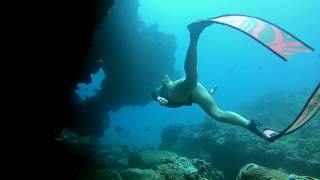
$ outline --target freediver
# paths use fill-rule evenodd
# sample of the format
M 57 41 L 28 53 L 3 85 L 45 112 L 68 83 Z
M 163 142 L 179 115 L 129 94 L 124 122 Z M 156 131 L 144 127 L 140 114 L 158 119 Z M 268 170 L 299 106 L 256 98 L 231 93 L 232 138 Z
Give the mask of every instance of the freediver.
M 197 21 L 199 22 L 192 23 L 187 26 L 190 34 L 190 41 L 185 60 L 184 68 L 186 77 L 171 81 L 167 73 L 162 81 L 162 85 L 160 89 L 151 93 L 154 100 L 160 103 L 160 105 L 165 106 L 171 108 L 177 108 L 183 106 L 190 106 L 194 103 L 199 105 L 210 117 L 220 122 L 227 123 L 245 128 L 257 135 L 267 140 L 269 139 L 263 134 L 259 131 L 255 122 L 247 119 L 236 113 L 231 111 L 225 111 L 219 108 L 214 100 L 211 95 L 215 90 L 212 89 L 208 90 L 198 81 L 197 66 L 197 45 L 199 37 L 204 28 L 214 23 L 210 21 Z

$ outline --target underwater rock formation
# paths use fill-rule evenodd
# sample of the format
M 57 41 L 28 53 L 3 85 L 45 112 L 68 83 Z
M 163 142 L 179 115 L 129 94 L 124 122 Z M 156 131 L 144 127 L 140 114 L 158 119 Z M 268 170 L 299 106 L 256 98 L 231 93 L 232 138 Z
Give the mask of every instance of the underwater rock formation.
M 121 172 L 121 176 L 126 180 L 166 180 L 162 178 L 161 178 L 160 174 L 155 171 L 151 169 L 141 169 L 132 168 L 125 170 Z
M 80 157 L 66 147 L 64 142 L 56 141 L 55 138 L 61 138 L 62 128 L 67 128 L 76 133 L 78 137 L 93 136 L 101 136 L 109 124 L 108 112 L 117 110 L 124 105 L 144 105 L 151 101 L 150 90 L 156 87 L 165 73 L 175 76 L 177 74 L 174 69 L 176 42 L 173 36 L 159 32 L 156 26 L 147 27 L 140 21 L 137 13 L 138 5 L 138 0 L 86 0 L 82 1 L 71 1 L 65 2 L 53 1 L 48 3 L 53 11 L 49 11 L 50 17 L 46 21 L 49 26 L 38 30 L 49 29 L 49 32 L 44 32 L 42 37 L 46 43 L 41 45 L 44 50 L 38 50 L 37 53 L 46 52 L 41 55 L 40 65 L 45 58 L 46 64 L 35 77 L 41 76 L 46 80 L 39 83 L 42 91 L 36 91 L 42 100 L 36 105 L 42 106 L 36 110 L 46 115 L 40 117 L 44 124 L 49 125 L 48 132 L 50 133 L 49 148 L 51 152 L 47 155 L 53 158 L 47 163 L 56 166 L 55 175 L 71 179 L 77 179 L 86 172 L 87 164 L 87 157 Z M 78 98 L 74 92 L 76 84 L 80 82 L 89 83 L 91 73 L 95 73 L 100 67 L 104 69 L 107 77 L 102 84 L 102 90 L 98 96 L 90 98 L 84 103 L 79 103 Z M 98 62 L 98 58 L 103 60 Z M 93 37 L 96 30 L 97 34 Z
M 37 19 L 37 25 L 32 28 L 33 34 L 27 34 L 32 40 L 27 42 L 29 47 L 28 52 L 32 52 L 31 61 L 28 61 L 28 66 L 22 67 L 28 72 L 21 76 L 33 75 L 24 81 L 28 83 L 27 89 L 30 99 L 28 107 L 32 101 L 32 108 L 30 107 L 30 112 L 37 111 L 28 118 L 32 119 L 32 129 L 26 128 L 28 132 L 27 136 L 33 133 L 38 135 L 32 140 L 40 147 L 36 149 L 47 158 L 42 158 L 44 162 L 37 164 L 40 166 L 29 171 L 45 172 L 53 179 L 79 179 L 89 173 L 90 173 L 92 158 L 71 151 L 64 142 L 57 141 L 54 139 L 60 135 L 62 128 L 66 128 L 77 129 L 82 122 L 75 118 L 74 103 L 74 99 L 71 94 L 74 89 L 75 84 L 79 82 L 87 81 L 89 72 L 84 72 L 89 60 L 86 56 L 91 45 L 94 31 L 105 17 L 114 0 L 84 0 L 80 1 L 55 1 L 37 2 L 34 7 L 42 6 L 33 14 L 42 18 L 32 18 L 28 17 L 28 26 L 33 27 L 32 20 Z M 27 155 L 34 160 L 36 156 Z M 40 120 L 35 123 L 33 122 L 36 118 Z M 36 87 L 30 88 L 34 83 Z M 29 42 L 35 42 L 36 46 Z M 34 11 L 27 8 L 29 12 Z M 37 39 L 42 39 L 38 43 Z M 39 56 L 39 61 L 35 60 Z M 35 96 L 31 95 L 31 90 Z M 42 79 L 40 83 L 39 78 Z
M 116 170 L 120 172 L 121 171 L 128 168 L 128 164 L 129 154 L 133 153 L 131 149 L 128 146 L 124 145 L 119 146 L 113 145 L 103 145 L 105 146 L 100 146 L 96 152 L 97 153 L 92 154 L 92 155 L 96 161 L 100 168 L 106 168 Z
M 118 0 L 110 10 L 108 15 L 96 30 L 93 44 L 88 53 L 88 58 L 90 62 L 87 67 L 95 72 L 99 66 L 105 71 L 106 79 L 102 81 L 101 88 L 96 97 L 91 97 L 87 102 L 81 103 L 75 103 L 73 107 L 76 113 L 75 121 L 70 128 L 77 132 L 80 135 L 87 136 L 85 135 L 101 136 L 108 126 L 109 118 L 107 113 L 110 111 L 116 111 L 120 108 L 127 105 L 138 106 L 142 106 L 152 101 L 150 93 L 154 89 L 160 84 L 164 74 L 168 74 L 173 77 L 177 77 L 178 74 L 174 68 L 175 59 L 176 41 L 175 37 L 171 35 L 159 32 L 156 25 L 149 27 L 144 24 L 140 19 L 137 12 L 139 5 L 138 0 Z
M 265 167 L 260 166 L 253 163 L 250 163 L 241 168 L 241 169 L 237 177 L 237 180 L 318 180 L 317 178 L 306 176 L 300 176 L 293 174 L 288 174 L 279 170 L 276 170 Z
M 106 169 L 101 169 L 103 170 L 99 170 L 94 173 L 92 177 L 92 180 L 110 180 L 108 179 L 113 180 L 123 180 L 119 172 L 115 171 L 116 170 Z
M 115 146 L 102 147 L 102 149 L 94 155 L 95 163 L 94 170 L 88 178 L 95 179 L 103 178 L 108 179 L 119 179 L 121 178 L 127 180 L 197 180 L 201 179 L 214 180 L 224 180 L 224 173 L 212 166 L 212 164 L 200 159 L 191 159 L 179 156 L 176 154 L 171 152 L 151 149 L 143 149 L 135 151 L 131 151 L 131 147 L 127 154 L 123 151 L 115 150 L 119 148 Z M 119 166 L 121 159 L 128 159 L 125 161 L 129 162 L 129 166 Z
M 41 117 L 46 120 L 51 128 L 49 132 L 57 132 L 53 129 L 71 127 L 75 129 L 81 121 L 76 121 L 75 114 L 73 107 L 75 98 L 71 93 L 78 82 L 86 82 L 90 79 L 89 75 L 93 70 L 87 71 L 86 65 L 91 62 L 87 57 L 88 50 L 93 45 L 93 35 L 95 30 L 108 13 L 109 9 L 113 4 L 114 0 L 84 0 L 82 1 L 74 1 L 62 2 L 54 1 L 48 2 L 49 6 L 44 9 L 50 18 L 47 19 L 48 27 L 42 25 L 39 30 L 43 43 L 37 53 L 41 55 L 41 63 L 45 59 L 47 65 L 37 69 L 41 69 L 36 76 L 41 76 L 44 80 L 41 84 L 41 89 L 43 92 L 37 91 L 38 95 L 42 97 L 39 109 L 43 109 L 47 117 Z
M 174 68 L 175 59 L 176 41 L 175 37 L 171 35 L 159 32 L 156 25 L 148 27 L 139 19 L 138 10 L 139 4 L 137 0 L 118 0 L 113 3 L 113 0 L 105 0 L 101 1 L 83 1 L 74 4 L 78 8 L 73 8 L 74 12 L 71 14 L 67 6 L 61 13 L 65 12 L 65 17 L 54 27 L 64 27 L 58 30 L 62 33 L 55 40 L 59 42 L 60 47 L 54 47 L 54 59 L 47 72 L 54 76 L 54 80 L 48 79 L 51 85 L 45 89 L 50 89 L 56 94 L 61 94 L 58 99 L 48 99 L 48 102 L 53 102 L 55 111 L 52 123 L 54 136 L 59 136 L 62 128 L 67 128 L 72 130 L 80 136 L 101 136 L 109 124 L 108 111 L 116 111 L 120 108 L 127 105 L 138 105 L 142 106 L 148 104 L 152 99 L 149 93 L 159 85 L 164 74 L 168 74 L 173 77 L 177 77 L 178 73 Z M 77 82 L 90 83 L 90 74 L 96 72 L 100 67 L 106 72 L 106 79 L 102 81 L 101 89 L 95 97 L 91 97 L 85 102 L 79 102 L 79 99 L 74 92 Z
M 223 180 L 224 176 L 223 172 L 215 168 L 213 168 L 211 164 L 203 160 L 197 159 L 189 159 L 185 157 L 180 157 L 176 155 L 172 155 L 174 156 L 167 157 L 162 159 L 161 163 L 157 166 L 157 170 L 156 171 L 160 173 L 166 180 L 187 180 L 191 179 L 194 180 L 198 179 L 219 180 Z
M 209 154 L 211 160 L 218 168 L 224 172 L 227 179 L 235 179 L 239 169 L 246 163 L 251 162 L 274 168 L 283 168 L 292 172 L 320 177 L 320 140 L 318 136 L 320 133 L 319 114 L 307 124 L 296 132 L 273 143 L 266 142 L 266 141 L 257 137 L 244 129 L 221 123 L 217 123 L 208 118 L 202 124 L 196 125 L 188 125 L 178 124 L 170 126 L 164 129 L 162 133 L 162 141 L 160 145 L 160 149 L 171 151 L 190 158 L 202 158 L 203 154 Z M 278 129 L 282 123 L 288 125 L 297 114 L 309 95 L 306 91 L 290 94 L 275 94 L 263 97 L 250 105 L 242 109 L 244 115 L 252 118 L 257 117 L 257 111 L 259 114 L 259 118 L 274 121 L 273 127 L 276 123 Z M 276 120 L 285 122 L 275 123 Z
M 153 169 L 156 173 L 160 175 L 161 179 L 168 180 L 175 180 L 198 179 L 208 179 L 221 180 L 225 178 L 222 172 L 215 168 L 209 163 L 203 160 L 197 159 L 189 159 L 185 157 L 181 157 L 176 154 L 167 151 L 153 150 L 145 150 L 129 156 L 129 167 L 137 167 L 141 169 Z M 158 177 L 158 175 L 154 175 L 154 177 Z
M 129 156 L 128 164 L 130 168 L 137 168 L 144 169 L 149 168 L 153 169 L 155 168 L 157 164 L 161 162 L 161 159 L 172 156 L 175 154 L 168 151 L 150 150 L 145 150 L 143 151 L 138 152 L 134 153 L 131 153 Z

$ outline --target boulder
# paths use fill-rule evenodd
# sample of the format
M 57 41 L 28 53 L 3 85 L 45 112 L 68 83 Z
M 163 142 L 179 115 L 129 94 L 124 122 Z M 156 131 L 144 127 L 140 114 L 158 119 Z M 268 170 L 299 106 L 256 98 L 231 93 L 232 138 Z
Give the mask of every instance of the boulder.
M 317 178 L 306 176 L 300 176 L 293 174 L 288 174 L 282 171 L 278 170 L 271 169 L 266 167 L 263 167 L 253 163 L 250 163 L 241 168 L 241 169 L 238 175 L 237 180 L 308 180 L 312 179 L 313 180 L 317 180 Z

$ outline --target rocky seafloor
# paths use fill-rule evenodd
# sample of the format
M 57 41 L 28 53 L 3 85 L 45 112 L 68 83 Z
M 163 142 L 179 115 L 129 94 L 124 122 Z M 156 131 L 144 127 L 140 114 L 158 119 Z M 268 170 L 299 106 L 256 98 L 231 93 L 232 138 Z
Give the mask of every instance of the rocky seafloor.
M 171 152 L 167 151 L 153 149 L 135 150 L 135 152 L 128 151 L 128 147 L 124 146 L 112 147 L 99 151 L 95 156 L 96 161 L 99 165 L 84 179 L 101 180 L 178 180 L 223 180 L 227 179 L 246 180 L 303 180 L 318 179 L 310 176 L 301 176 L 291 173 L 289 173 L 283 169 L 277 170 L 261 166 L 253 163 L 245 164 L 242 168 L 238 170 L 238 175 L 234 178 L 225 177 L 224 172 L 216 168 L 214 164 L 208 162 L 197 158 L 190 159 L 192 158 L 183 157 Z
M 244 129 L 220 123 L 216 123 L 207 117 L 200 123 L 192 125 L 180 124 L 173 124 L 165 128 L 162 133 L 162 139 L 159 149 L 149 148 L 141 148 L 124 145 L 103 145 L 91 138 L 79 138 L 71 132 L 66 130 L 62 137 L 58 140 L 66 143 L 71 150 L 87 157 L 90 166 L 82 179 L 87 180 L 91 179 L 96 180 L 209 180 L 308 180 L 320 178 L 320 141 L 319 137 L 320 131 L 319 114 L 307 124 L 296 132 L 271 143 L 257 137 Z M 242 107 L 241 112 L 255 118 L 262 119 L 264 124 L 279 129 L 291 122 L 307 98 L 306 91 L 287 95 L 283 94 L 275 94 L 261 98 L 247 106 Z
M 192 158 L 199 158 L 204 159 L 216 165 L 217 168 L 223 171 L 228 179 L 234 179 L 243 165 L 253 162 L 261 165 L 278 169 L 285 169 L 289 172 L 320 177 L 320 116 L 318 114 L 306 125 L 297 131 L 272 143 L 266 141 L 257 137 L 244 129 L 221 123 L 216 123 L 206 116 L 201 124 L 193 125 L 175 124 L 165 128 L 162 133 L 162 142 L 159 149 L 167 150 Z M 290 123 L 295 117 L 299 113 L 299 109 L 302 108 L 309 95 L 309 91 L 302 91 L 297 93 L 287 94 L 277 93 L 260 98 L 246 106 L 242 107 L 239 112 L 253 119 L 260 119 L 264 125 L 280 130 Z
M 136 147 L 130 147 L 126 145 L 109 145 L 95 144 L 91 142 L 78 142 L 68 142 L 68 146 L 78 153 L 86 156 L 88 165 L 90 165 L 87 171 L 81 179 L 86 180 L 230 180 L 302 180 L 317 180 L 317 178 L 309 176 L 300 176 L 306 174 L 301 174 L 283 169 L 284 168 L 273 169 L 252 163 L 244 163 L 240 168 L 236 170 L 236 174 L 234 177 L 226 176 L 230 170 L 225 169 L 223 170 L 219 168 L 219 164 L 209 159 L 203 155 L 201 157 L 204 159 L 198 158 L 188 158 L 169 151 L 150 148 L 141 149 Z M 237 164 L 235 159 L 233 163 Z M 233 167 L 231 163 L 229 167 Z M 227 157 L 228 153 L 224 156 Z

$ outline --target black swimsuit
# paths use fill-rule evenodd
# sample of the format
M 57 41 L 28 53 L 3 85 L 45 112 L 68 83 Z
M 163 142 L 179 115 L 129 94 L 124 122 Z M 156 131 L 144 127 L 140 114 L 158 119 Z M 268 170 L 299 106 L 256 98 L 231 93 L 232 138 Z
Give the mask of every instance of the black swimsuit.
M 160 96 L 168 100 L 168 103 L 165 105 L 166 107 L 175 108 L 183 106 L 191 106 L 193 102 L 192 101 L 192 95 L 190 95 L 186 101 L 178 102 L 172 101 L 171 98 L 171 92 L 168 90 L 162 87 L 158 92 L 159 95 L 160 93 Z

